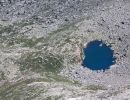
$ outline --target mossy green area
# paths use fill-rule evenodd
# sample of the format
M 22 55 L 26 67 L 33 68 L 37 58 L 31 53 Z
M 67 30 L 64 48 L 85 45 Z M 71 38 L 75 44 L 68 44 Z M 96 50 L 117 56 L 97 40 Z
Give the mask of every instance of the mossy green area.
M 10 25 L 6 26 L 0 26 L 0 34 L 5 33 L 9 33 L 14 31 L 13 26 L 14 25 Z
M 32 38 L 30 39 L 22 35 L 10 35 L 6 36 L 1 36 L 0 38 L 0 42 L 1 44 L 5 44 L 7 48 L 8 47 L 14 46 L 19 44 L 21 47 L 30 47 L 30 48 L 35 46 L 38 42 L 39 41 L 35 38 Z
M 58 55 L 58 54 L 55 55 L 50 53 L 46 54 L 39 52 L 33 52 L 28 54 L 22 55 L 23 56 L 19 59 L 18 64 L 20 64 L 20 69 L 21 71 L 29 69 L 27 70 L 31 70 L 35 72 L 51 72 L 56 73 L 60 71 L 63 67 L 63 59 L 62 55 Z
M 62 100 L 62 96 L 50 96 L 45 99 L 47 100 Z
M 59 83 L 64 83 L 64 85 L 66 84 L 73 85 L 73 81 L 68 80 L 67 78 L 63 77 L 53 74 L 48 74 L 46 76 L 48 77 L 44 78 L 34 78 L 26 79 L 22 79 L 14 83 L 7 82 L 3 84 L 0 88 L 0 99 L 3 100 L 10 100 L 11 97 L 14 100 L 20 100 L 21 98 L 25 100 L 31 100 L 36 98 L 41 94 L 43 95 L 49 91 L 47 90 L 51 88 L 49 87 L 44 86 L 44 82 L 46 85 L 46 83 L 50 84 L 50 83 L 54 84 Z M 63 96 L 48 96 L 45 98 L 56 98 L 56 100 L 60 99 Z M 36 82 L 38 83 L 38 82 L 42 84 L 37 86 L 36 84 L 35 86 L 35 81 Z M 32 86 L 30 85 L 28 84 L 32 84 L 33 85 Z M 34 86 L 33 84 L 31 83 L 34 83 Z
M 76 31 L 77 27 L 73 25 L 67 25 L 63 26 L 59 29 L 50 33 L 49 33 L 47 37 L 43 37 L 37 38 L 35 36 L 31 37 L 27 37 L 29 36 L 22 34 L 24 33 L 19 34 L 18 32 L 20 29 L 21 28 L 33 24 L 33 22 L 23 22 L 19 23 L 15 23 L 11 25 L 5 26 L 1 26 L 0 29 L 1 34 L 0 35 L 0 43 L 1 47 L 6 48 L 13 48 L 17 49 L 17 47 L 22 48 L 28 48 L 28 47 L 34 51 L 35 52 L 31 52 L 31 51 L 21 55 L 20 59 L 18 59 L 15 63 L 20 65 L 20 71 L 26 70 L 30 70 L 34 72 L 50 72 L 57 73 L 61 71 L 64 66 L 64 59 L 68 59 L 68 63 L 72 63 L 70 64 L 77 62 L 77 60 L 76 56 L 71 54 L 72 52 L 73 54 L 74 50 L 73 45 L 74 47 L 77 43 L 77 39 L 74 35 L 70 34 L 75 31 Z M 71 50 L 67 45 L 68 45 L 72 46 Z M 49 49 L 52 48 L 51 50 Z
M 37 73 L 46 72 L 58 73 L 67 65 L 64 65 L 65 60 L 67 61 L 66 63 L 70 64 L 74 64 L 80 62 L 81 59 L 80 59 L 74 54 L 76 46 L 77 45 L 78 45 L 82 52 L 81 46 L 80 48 L 81 43 L 79 43 L 79 38 L 81 38 L 77 36 L 72 34 L 74 32 L 78 29 L 74 24 L 68 25 L 63 26 L 56 30 L 49 33 L 48 34 L 46 37 L 42 37 L 38 38 L 34 36 L 30 37 L 26 35 L 23 33 L 19 33 L 21 28 L 34 24 L 33 21 L 22 21 L 24 22 L 15 23 L 5 26 L 0 25 L 0 33 L 1 31 L 0 38 L 0 44 L 1 48 L 10 49 L 10 48 L 16 50 L 17 52 L 17 48 L 21 48 L 21 49 L 25 48 L 29 48 L 31 49 L 27 52 L 20 55 L 22 56 L 14 62 L 19 66 L 21 72 L 25 71 L 30 70 Z
M 15 65 L 16 65 L 22 76 L 28 76 L 31 72 L 32 76 L 33 74 L 40 75 L 40 78 L 28 79 L 23 79 L 14 83 L 11 83 L 7 81 L 8 82 L 1 86 L 0 89 L 0 100 L 10 100 L 10 98 L 13 100 L 19 100 L 22 98 L 25 100 L 30 100 L 34 99 L 40 95 L 40 94 L 44 94 L 48 91 L 48 87 L 41 86 L 32 87 L 27 85 L 37 82 L 45 82 L 49 84 L 53 83 L 53 82 L 58 84 L 61 83 L 67 85 L 73 85 L 77 86 L 81 85 L 77 81 L 71 80 L 67 78 L 60 75 L 60 72 L 66 68 L 68 64 L 75 64 L 79 62 L 79 58 L 75 55 L 75 49 L 77 45 L 78 45 L 80 49 L 81 49 L 78 36 L 71 34 L 74 32 L 78 29 L 76 26 L 72 25 L 67 25 L 63 26 L 59 29 L 50 33 L 45 37 L 42 37 L 38 38 L 34 36 L 30 37 L 28 36 L 24 33 L 19 33 L 21 28 L 30 25 L 35 24 L 32 22 L 23 22 L 19 23 L 15 23 L 11 25 L 5 26 L 0 26 L 0 49 L 8 50 L 11 54 L 12 50 L 16 52 L 19 56 L 18 55 L 18 59 L 15 59 L 10 57 L 11 60 L 12 58 Z M 45 97 L 45 100 L 49 100 L 53 99 L 58 100 L 62 98 L 62 96 L 55 95 L 53 96 L 49 96 L 49 95 Z M 4 72 L 0 72 L 1 78 L 0 76 L 0 80 L 5 80 L 5 82 L 7 78 Z M 7 54 L 8 56 L 8 52 L 6 52 Z
M 39 93 L 43 93 L 48 91 L 47 90 L 46 88 L 35 87 L 27 86 L 28 85 L 26 84 L 30 82 L 25 81 L 21 82 L 17 82 L 17 83 L 12 85 L 8 83 L 7 83 L 3 86 L 0 88 L 0 99 L 3 100 L 10 100 L 10 98 L 13 100 L 20 100 L 22 98 L 26 100 L 30 100 L 33 99 L 39 95 Z M 31 82 L 33 81 L 29 81 Z
M 3 33 L 12 34 L 16 34 L 17 33 L 18 35 L 19 30 L 23 27 L 34 24 L 33 21 L 21 21 L 23 22 L 19 22 L 11 24 L 4 26 L 0 24 L 0 35 Z
M 130 89 L 130 85 L 129 86 L 128 84 L 127 89 Z
M 4 72 L 0 71 L 0 81 L 3 80 L 5 80 L 6 79 L 5 74 Z
M 106 87 L 98 85 L 89 85 L 84 87 L 81 89 L 86 90 L 91 90 L 95 91 L 102 90 L 106 90 Z
M 35 36 L 29 37 L 26 35 L 25 34 L 27 33 L 19 33 L 22 28 L 28 26 L 35 24 L 32 22 L 34 21 L 22 21 L 24 22 L 14 23 L 10 25 L 4 26 L 0 25 L 0 44 L 4 44 L 8 47 L 18 45 L 16 44 L 20 44 L 20 46 L 24 47 L 28 47 L 33 48 L 31 47 L 36 47 L 41 49 L 42 47 L 46 45 L 47 46 L 56 46 L 60 48 L 61 46 L 65 47 L 63 46 L 67 43 L 71 43 L 72 42 L 71 39 L 75 37 L 70 35 L 72 34 L 71 33 L 75 31 L 76 29 L 77 31 L 77 27 L 73 25 L 67 25 L 63 26 L 60 28 L 56 30 L 51 32 L 50 34 L 49 32 L 47 37 L 43 37 L 37 38 Z M 39 46 L 35 46 L 39 43 L 41 43 L 41 45 Z M 29 29 L 28 31 L 30 31 Z

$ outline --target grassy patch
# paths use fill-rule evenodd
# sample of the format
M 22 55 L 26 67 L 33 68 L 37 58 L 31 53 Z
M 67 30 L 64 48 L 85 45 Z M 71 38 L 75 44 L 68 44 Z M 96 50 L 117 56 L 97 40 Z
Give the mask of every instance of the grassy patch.
M 27 36 L 16 34 L 9 34 L 11 35 L 4 36 L 0 36 L 0 42 L 1 44 L 5 44 L 7 47 L 14 46 L 18 44 L 19 44 L 23 47 L 30 47 L 31 48 L 36 46 L 38 42 L 39 44 L 40 40 L 41 42 L 43 38 L 38 38 L 32 37 L 34 38 L 28 38 Z
M 21 55 L 23 56 L 19 59 L 18 64 L 20 64 L 20 70 L 22 71 L 27 70 L 31 70 L 35 72 L 51 72 L 56 73 L 60 71 L 63 66 L 63 57 L 60 55 L 55 54 L 57 55 L 55 55 L 50 53 L 46 54 L 39 52 L 33 52 L 31 53 L 27 53 L 29 54 Z
M 33 21 L 21 21 L 23 22 L 14 23 L 15 26 L 24 27 L 29 25 L 33 25 L 34 24 Z
M 58 29 L 48 34 L 48 37 L 45 39 L 48 40 L 54 38 L 58 38 L 59 36 L 61 40 L 62 37 L 62 39 L 66 37 L 67 36 L 68 38 L 68 34 L 69 35 L 73 32 L 77 30 L 77 27 L 73 24 L 69 25 L 65 25 Z M 65 41 L 70 42 L 70 40 L 68 39 Z M 66 36 L 63 36 L 64 35 Z
M 45 88 L 34 87 L 30 87 L 26 85 L 32 82 L 37 80 L 33 79 L 28 79 L 30 80 L 27 80 L 23 81 L 25 80 L 15 83 L 16 84 L 7 83 L 1 87 L 0 88 L 0 100 L 20 100 L 22 98 L 24 100 L 30 100 L 35 98 L 41 93 L 43 93 L 47 91 L 48 90 L 44 87 Z
M 11 24 L 13 25 L 4 26 L 0 25 L 0 34 L 5 33 L 12 33 L 10 32 L 15 33 L 16 33 L 16 30 L 18 32 L 21 28 L 26 26 L 34 24 L 33 21 L 23 21 L 21 22 Z
M 6 78 L 5 73 L 1 71 L 0 72 L 0 81 L 3 80 L 7 79 Z
M 127 89 L 130 89 L 130 85 L 129 86 L 128 84 Z
M 46 98 L 44 99 L 46 100 L 62 100 L 62 96 L 50 96 Z
M 13 25 L 9 25 L 7 26 L 1 26 L 0 29 L 0 34 L 5 33 L 15 32 L 14 31 L 14 26 Z
M 81 89 L 93 90 L 95 91 L 100 90 L 105 90 L 107 89 L 103 86 L 97 85 L 89 85 L 84 87 Z
M 32 83 L 35 82 L 54 82 L 55 84 L 55 80 L 57 82 L 63 82 L 65 83 L 63 84 L 68 83 L 72 84 L 71 81 L 68 80 L 60 76 L 54 75 L 53 73 L 53 75 L 46 78 L 36 78 L 26 79 L 22 79 L 14 83 L 7 82 L 2 86 L 0 88 L 0 100 L 20 100 L 21 96 L 22 98 L 22 100 L 31 100 L 37 98 L 39 95 L 47 92 L 48 87 L 45 87 L 41 85 L 42 86 L 37 85 L 39 86 L 35 85 L 27 85 Z M 51 97 L 56 99 L 54 100 L 58 100 L 62 97 L 60 96 L 55 96 Z
M 39 41 L 39 39 L 35 38 L 28 38 L 24 36 L 20 37 L 16 39 L 15 38 L 14 44 L 18 44 L 22 43 L 22 46 L 25 47 L 31 47 L 29 48 L 36 46 L 36 45 Z

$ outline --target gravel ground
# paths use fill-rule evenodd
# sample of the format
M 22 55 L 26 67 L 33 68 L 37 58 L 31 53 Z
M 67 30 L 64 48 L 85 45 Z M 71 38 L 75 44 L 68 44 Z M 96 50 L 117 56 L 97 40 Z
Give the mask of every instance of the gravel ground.
M 129 63 L 130 55 L 130 35 L 129 31 L 130 27 L 130 0 L 0 0 L 0 99 L 3 100 L 130 100 L 130 78 L 130 61 Z M 114 55 L 116 58 L 116 64 L 111 66 L 111 68 L 105 71 L 92 71 L 89 69 L 81 67 L 82 60 L 84 56 L 82 50 L 88 42 L 93 40 L 102 40 L 107 44 L 113 46 L 111 47 L 114 51 Z M 50 70 L 51 66 L 54 70 Z

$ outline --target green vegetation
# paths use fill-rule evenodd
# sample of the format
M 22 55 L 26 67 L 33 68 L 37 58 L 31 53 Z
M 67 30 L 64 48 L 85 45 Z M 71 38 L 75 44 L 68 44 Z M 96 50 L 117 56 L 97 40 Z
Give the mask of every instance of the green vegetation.
M 14 26 L 13 25 L 9 25 L 7 26 L 0 26 L 0 34 L 4 33 L 8 33 L 16 31 L 14 30 Z
M 130 89 L 130 85 L 129 86 L 128 84 L 127 89 Z
M 20 36 L 22 37 L 19 37 L 14 40 L 12 40 L 13 45 L 16 44 L 20 44 L 21 43 L 23 47 L 31 47 L 29 48 L 36 46 L 36 44 L 40 41 L 36 38 L 28 38 L 24 36 Z M 10 46 L 11 41 L 8 43 Z
M 27 70 L 31 70 L 35 72 L 51 72 L 56 73 L 60 71 L 62 69 L 63 65 L 63 58 L 62 56 L 57 54 L 55 55 L 50 53 L 46 54 L 45 54 L 41 52 L 31 52 L 33 53 L 26 54 L 21 57 L 18 62 L 19 65 L 20 63 L 20 70 L 22 71 Z
M 105 90 L 107 89 L 103 86 L 97 85 L 89 85 L 82 88 L 82 89 L 86 90 L 84 89 L 91 90 L 95 90 L 93 91 L 101 90 Z
M 33 21 L 21 21 L 23 22 L 14 23 L 10 25 L 6 26 L 4 26 L 0 25 L 0 34 L 4 33 L 8 33 L 8 34 L 12 32 L 12 34 L 16 33 L 23 27 L 34 24 Z
M 5 45 L 7 47 L 11 47 L 17 45 L 19 45 L 21 47 L 28 47 L 33 48 L 34 46 L 34 49 L 39 42 L 43 42 L 44 41 L 44 38 L 34 38 L 36 37 L 29 38 L 26 36 L 18 34 L 12 34 L 10 35 L 5 36 L 7 35 L 4 36 L 0 36 L 0 43 L 1 45 Z M 41 43 L 43 44 L 45 43 Z
M 36 40 L 38 39 L 31 39 L 26 36 L 25 35 L 21 33 L 20 35 L 19 33 L 20 29 L 25 26 L 31 25 L 34 23 L 31 21 L 24 21 L 22 22 L 14 23 L 10 25 L 6 26 L 4 26 L 0 25 L 0 44 L 3 44 L 7 46 L 8 47 L 18 44 L 22 44 L 23 47 L 31 47 L 35 46 L 35 43 L 36 45 L 38 41 Z M 2 34 L 5 33 L 7 34 Z
M 68 25 L 64 26 L 59 29 L 48 34 L 47 38 L 43 37 L 39 38 L 33 37 L 28 37 L 22 33 L 19 34 L 21 28 L 25 26 L 31 25 L 34 23 L 26 21 L 28 22 L 15 23 L 11 26 L 8 26 L 4 27 L 0 26 L 0 32 L 3 33 L 11 33 L 9 34 L 1 34 L 0 37 L 0 45 L 4 47 L 10 49 L 14 48 L 13 49 L 17 50 L 17 47 L 21 48 L 28 47 L 30 48 L 26 48 L 28 52 L 24 52 L 21 56 L 16 62 L 15 60 L 15 64 L 19 65 L 19 69 L 23 75 L 25 74 L 29 75 L 28 74 L 27 72 L 32 73 L 30 72 L 38 73 L 40 74 L 42 78 L 34 79 L 23 79 L 14 83 L 13 84 L 8 82 L 0 88 L 0 100 L 10 100 L 10 98 L 13 100 L 18 100 L 22 98 L 26 100 L 29 100 L 34 99 L 40 95 L 41 94 L 46 92 L 47 88 L 43 86 L 41 87 L 32 87 L 27 84 L 30 84 L 36 82 L 57 83 L 61 83 L 78 86 L 81 84 L 76 81 L 70 80 L 65 77 L 60 76 L 59 73 L 66 65 L 65 65 L 64 61 L 67 61 L 67 63 L 72 64 L 76 63 L 78 61 L 77 57 L 73 53 L 75 48 L 76 40 L 75 36 L 71 34 L 71 33 L 77 29 L 74 25 Z M 59 100 L 62 96 L 55 96 L 49 97 L 48 95 L 48 100 L 52 98 L 55 98 L 55 100 Z M 3 80 L 5 79 L 4 73 L 1 73 L 1 75 L 0 79 Z M 69 48 L 69 46 L 71 47 L 73 48 Z M 63 59 L 66 58 L 66 60 Z M 63 49 L 62 51 L 60 50 Z
M 5 74 L 3 73 L 5 72 L 0 71 L 0 81 L 3 80 L 7 79 L 6 78 Z
M 69 80 L 63 77 L 53 74 L 48 74 L 46 78 L 38 78 L 26 79 L 22 79 L 12 84 L 13 83 L 7 82 L 3 85 L 0 88 L 0 100 L 10 100 L 10 97 L 13 100 L 20 100 L 21 96 L 24 100 L 31 100 L 36 98 L 41 94 L 43 94 L 47 92 L 50 87 L 38 86 L 34 84 L 35 85 L 30 86 L 32 85 L 28 85 L 32 83 L 33 84 L 33 82 L 47 82 L 51 83 L 52 82 L 56 83 L 59 82 L 63 82 L 64 84 L 68 83 L 72 85 L 73 85 L 72 81 Z M 60 96 L 50 96 L 46 98 L 49 98 L 47 99 L 51 98 L 55 98 L 55 100 L 58 100 L 62 97 Z
M 21 47 L 30 47 L 31 48 L 36 46 L 38 42 L 39 43 L 41 40 L 42 42 L 42 38 L 38 38 L 38 39 L 34 37 L 32 38 L 28 38 L 27 36 L 16 34 L 10 34 L 12 35 L 4 36 L 0 36 L 0 43 L 3 44 L 4 43 L 7 47 L 14 46 L 18 44 L 20 44 Z
M 33 82 L 30 80 L 26 80 L 28 81 L 23 81 L 15 83 L 16 84 L 7 83 L 1 87 L 0 88 L 0 100 L 10 100 L 10 98 L 13 100 L 21 100 L 19 99 L 24 98 L 24 100 L 30 100 L 35 98 L 41 93 L 47 92 L 47 89 L 46 88 L 32 87 L 27 86 L 27 83 Z
M 50 96 L 45 99 L 46 100 L 61 100 L 62 98 L 62 96 Z
M 34 24 L 33 21 L 29 20 L 31 21 L 24 21 L 16 23 L 13 24 L 16 26 L 23 27 Z

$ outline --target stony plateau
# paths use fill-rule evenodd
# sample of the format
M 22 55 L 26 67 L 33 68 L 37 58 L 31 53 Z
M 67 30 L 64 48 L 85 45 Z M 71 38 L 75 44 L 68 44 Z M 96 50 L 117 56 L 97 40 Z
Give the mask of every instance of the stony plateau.
M 0 100 L 130 100 L 130 33 L 130 0 L 0 0 Z M 109 69 L 104 72 L 102 70 L 98 71 L 93 71 L 87 68 L 84 68 L 81 64 L 84 57 L 83 49 L 91 40 L 101 40 L 105 43 L 112 46 L 111 47 L 114 51 L 114 55 L 116 58 L 116 63 Z

